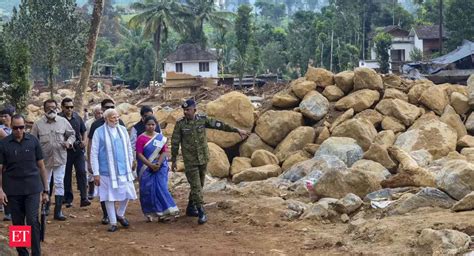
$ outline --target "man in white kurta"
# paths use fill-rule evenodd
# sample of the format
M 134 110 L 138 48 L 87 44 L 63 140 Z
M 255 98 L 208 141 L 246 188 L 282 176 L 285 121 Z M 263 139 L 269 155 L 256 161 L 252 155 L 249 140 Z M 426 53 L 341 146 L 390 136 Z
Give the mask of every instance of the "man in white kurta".
M 108 231 L 113 232 L 117 231 L 117 221 L 124 227 L 128 227 L 129 223 L 125 217 L 126 208 L 129 200 L 133 200 L 137 198 L 136 192 L 134 188 L 132 170 L 133 154 L 129 136 L 125 127 L 119 125 L 119 115 L 115 109 L 109 109 L 104 112 L 105 124 L 98 128 L 94 133 L 91 146 L 91 165 L 93 172 L 95 185 L 98 187 L 96 193 L 99 197 L 101 202 L 105 202 L 105 204 L 109 218 L 110 224 Z M 119 202 L 118 210 L 115 207 L 115 202 Z

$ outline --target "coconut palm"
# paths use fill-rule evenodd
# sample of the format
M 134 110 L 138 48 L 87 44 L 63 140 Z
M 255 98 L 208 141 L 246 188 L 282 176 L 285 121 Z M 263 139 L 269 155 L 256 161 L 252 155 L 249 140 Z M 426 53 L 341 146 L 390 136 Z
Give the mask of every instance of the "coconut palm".
M 184 19 L 189 18 L 189 14 L 185 10 L 182 4 L 174 0 L 145 0 L 145 1 L 132 4 L 132 8 L 142 12 L 130 18 L 129 25 L 130 27 L 135 28 L 143 26 L 143 37 L 147 38 L 151 37 L 153 38 L 156 57 L 155 58 L 155 66 L 153 72 L 153 80 L 156 81 L 156 74 L 159 62 L 159 59 L 162 40 L 166 40 L 168 36 L 168 32 L 170 28 L 178 32 L 184 31 L 185 25 L 183 21 Z

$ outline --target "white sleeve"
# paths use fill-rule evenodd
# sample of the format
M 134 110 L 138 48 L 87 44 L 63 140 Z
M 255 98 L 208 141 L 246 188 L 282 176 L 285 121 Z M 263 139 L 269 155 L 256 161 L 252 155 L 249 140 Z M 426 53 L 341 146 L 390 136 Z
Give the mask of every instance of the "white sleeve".
M 99 174 L 99 161 L 98 157 L 100 140 L 99 136 L 97 132 L 95 132 L 93 137 L 92 140 L 90 158 L 91 166 L 93 173 L 94 176 L 98 176 Z
M 136 149 L 137 133 L 136 129 L 133 126 L 130 132 L 130 141 L 133 153 L 135 153 Z
M 128 137 L 126 141 L 129 142 L 128 145 L 129 150 L 128 150 L 130 165 L 131 166 L 133 165 L 133 161 L 135 160 L 134 152 L 135 154 L 134 148 L 133 148 L 131 143 L 130 141 L 130 137 Z M 128 136 L 128 132 L 127 134 L 126 129 L 124 129 L 125 131 L 126 136 Z

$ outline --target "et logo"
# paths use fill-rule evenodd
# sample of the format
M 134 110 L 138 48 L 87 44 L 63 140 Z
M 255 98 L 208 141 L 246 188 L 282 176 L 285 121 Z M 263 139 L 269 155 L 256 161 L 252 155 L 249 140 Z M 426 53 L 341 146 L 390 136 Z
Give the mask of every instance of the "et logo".
M 15 226 L 11 225 L 10 227 L 9 225 L 9 246 L 12 247 L 31 247 L 31 226 Z

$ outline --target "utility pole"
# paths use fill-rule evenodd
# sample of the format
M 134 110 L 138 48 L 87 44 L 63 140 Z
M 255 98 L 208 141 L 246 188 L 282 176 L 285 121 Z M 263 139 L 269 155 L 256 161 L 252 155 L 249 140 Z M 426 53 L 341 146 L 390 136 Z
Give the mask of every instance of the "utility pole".
M 393 10 L 392 21 L 392 25 L 395 25 L 395 17 L 396 3 L 397 0 L 393 0 Z
M 333 67 L 333 47 L 334 35 L 334 31 L 332 28 L 331 35 L 331 43 L 330 56 L 331 54 L 330 59 L 330 70 L 332 73 Z
M 439 31 L 439 46 L 440 50 L 439 51 L 440 55 L 442 54 L 443 50 L 443 0 L 439 0 L 439 14 L 440 18 Z

